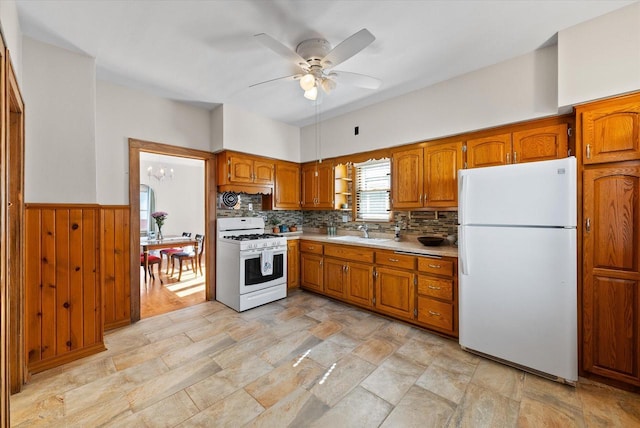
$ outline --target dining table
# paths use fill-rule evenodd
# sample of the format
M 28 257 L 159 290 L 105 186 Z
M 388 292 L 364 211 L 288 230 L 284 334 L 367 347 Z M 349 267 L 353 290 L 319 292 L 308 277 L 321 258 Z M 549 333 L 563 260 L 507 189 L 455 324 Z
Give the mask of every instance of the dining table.
M 177 247 L 182 248 L 193 245 L 195 254 L 198 254 L 198 241 L 193 238 L 181 236 L 166 236 L 161 239 L 155 239 L 141 238 L 140 242 L 140 246 L 142 250 L 144 265 L 144 279 L 146 284 L 148 271 L 148 255 L 151 250 L 159 250 L 169 248 L 175 248 Z M 160 281 L 163 283 L 161 278 Z

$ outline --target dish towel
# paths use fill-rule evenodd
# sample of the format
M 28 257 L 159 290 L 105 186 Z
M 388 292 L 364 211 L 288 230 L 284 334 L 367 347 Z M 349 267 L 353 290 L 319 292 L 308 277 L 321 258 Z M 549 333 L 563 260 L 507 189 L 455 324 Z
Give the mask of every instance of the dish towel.
M 263 276 L 272 275 L 273 273 L 273 251 L 264 249 L 261 253 L 261 273 Z

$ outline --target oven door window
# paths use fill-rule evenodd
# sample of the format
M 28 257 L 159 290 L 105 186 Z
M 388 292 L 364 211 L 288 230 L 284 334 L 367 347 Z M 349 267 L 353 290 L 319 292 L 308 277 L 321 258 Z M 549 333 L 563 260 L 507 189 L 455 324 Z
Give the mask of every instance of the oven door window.
M 245 275 L 245 286 L 248 286 L 260 284 L 281 278 L 284 276 L 283 268 L 284 254 L 274 254 L 273 263 L 273 271 L 271 275 L 263 276 L 261 272 L 260 256 L 247 259 L 244 261 Z

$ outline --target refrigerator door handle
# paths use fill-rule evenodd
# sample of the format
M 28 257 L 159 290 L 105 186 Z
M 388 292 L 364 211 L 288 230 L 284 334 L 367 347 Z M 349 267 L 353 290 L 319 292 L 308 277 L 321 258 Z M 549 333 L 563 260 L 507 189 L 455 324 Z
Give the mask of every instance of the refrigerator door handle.
M 459 258 L 460 270 L 462 275 L 469 275 L 469 272 L 467 260 L 467 255 L 465 235 L 465 227 L 461 226 L 459 229 L 458 243 L 459 245 Z
M 465 214 L 467 206 L 467 183 L 468 179 L 464 174 L 460 174 L 459 177 L 460 186 L 459 203 L 459 224 L 464 225 L 465 223 Z

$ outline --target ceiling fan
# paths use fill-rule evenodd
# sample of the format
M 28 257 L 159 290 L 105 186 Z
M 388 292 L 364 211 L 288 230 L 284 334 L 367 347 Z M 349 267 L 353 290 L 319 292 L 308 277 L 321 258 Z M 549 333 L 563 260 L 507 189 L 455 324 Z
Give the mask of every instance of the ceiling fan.
M 272 82 L 286 80 L 298 80 L 301 87 L 305 92 L 304 97 L 311 100 L 316 100 L 318 95 L 318 88 L 322 88 L 325 93 L 329 94 L 337 85 L 336 80 L 359 87 L 370 89 L 377 89 L 382 84 L 379 79 L 366 75 L 356 73 L 333 70 L 334 67 L 350 58 L 372 43 L 376 38 L 366 29 L 362 29 L 345 40 L 332 49 L 331 45 L 326 39 L 316 38 L 305 40 L 299 43 L 294 51 L 269 35 L 262 33 L 254 36 L 264 45 L 283 57 L 291 61 L 300 69 L 300 73 L 292 75 L 269 80 L 252 85 L 250 87 Z

